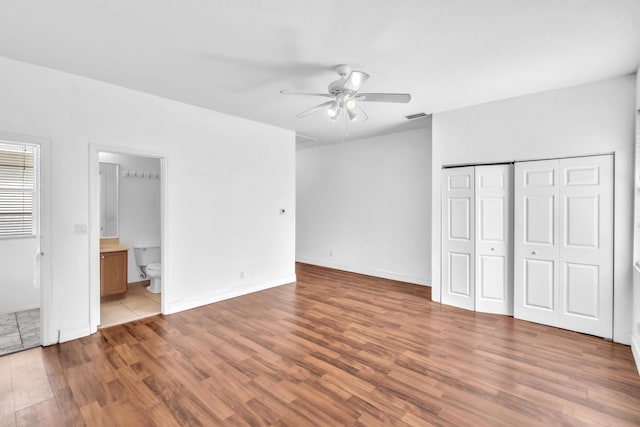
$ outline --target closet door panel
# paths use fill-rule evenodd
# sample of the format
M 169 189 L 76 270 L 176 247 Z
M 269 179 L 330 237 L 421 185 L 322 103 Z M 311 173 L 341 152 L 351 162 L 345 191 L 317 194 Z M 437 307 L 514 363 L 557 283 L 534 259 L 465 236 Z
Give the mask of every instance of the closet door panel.
M 513 314 L 512 226 L 512 165 L 492 165 L 490 166 L 476 166 L 475 171 L 475 242 L 476 264 L 475 287 L 476 287 L 475 300 L 476 311 L 510 315 Z
M 505 272 L 507 268 L 504 256 L 493 256 L 479 255 L 477 264 L 478 272 L 477 278 L 478 290 L 476 295 L 478 302 L 476 304 L 476 311 L 488 311 L 481 308 L 482 303 L 486 301 L 493 301 L 506 302 L 506 281 Z
M 441 299 L 442 303 L 471 310 L 475 310 L 474 293 L 475 258 L 474 247 L 474 167 L 443 169 L 442 190 L 442 274 Z
M 524 204 L 524 218 L 522 219 L 525 226 L 524 243 L 530 245 L 546 245 L 553 248 L 555 241 L 554 237 L 555 227 L 555 211 L 557 195 L 553 194 L 530 194 L 524 196 L 523 200 Z M 553 192 L 553 187 L 548 189 Z
M 559 191 L 558 174 L 558 160 L 522 162 L 515 164 L 514 181 L 514 286 L 514 317 L 554 326 L 558 326 L 557 310 L 560 292 L 557 263 L 559 253 L 558 204 Z
M 564 282 L 566 299 L 565 314 L 590 318 L 595 319 L 599 319 L 599 290 L 600 286 L 599 269 L 597 265 L 578 264 L 566 262 L 564 264 Z
M 607 338 L 612 338 L 613 311 L 613 155 L 560 159 L 561 193 L 560 214 L 561 219 L 560 264 L 560 285 L 561 289 L 559 313 L 562 327 Z
M 554 311 L 555 277 L 555 261 L 533 259 L 529 258 L 524 260 L 524 306 L 527 308 Z
M 471 294 L 472 279 L 471 274 L 471 263 L 472 263 L 470 254 L 464 253 L 449 252 L 449 285 L 448 289 L 450 294 L 462 297 L 469 297 Z
M 544 161 L 517 163 L 515 167 L 515 235 L 514 252 L 515 284 L 514 317 L 608 338 L 612 338 L 613 297 L 613 156 L 607 155 Z

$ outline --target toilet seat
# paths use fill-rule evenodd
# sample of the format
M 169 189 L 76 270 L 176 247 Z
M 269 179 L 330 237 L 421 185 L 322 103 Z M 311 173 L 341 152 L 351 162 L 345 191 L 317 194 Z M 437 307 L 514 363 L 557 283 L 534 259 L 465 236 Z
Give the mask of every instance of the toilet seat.
M 149 270 L 161 271 L 161 263 L 152 263 L 147 266 L 146 269 Z

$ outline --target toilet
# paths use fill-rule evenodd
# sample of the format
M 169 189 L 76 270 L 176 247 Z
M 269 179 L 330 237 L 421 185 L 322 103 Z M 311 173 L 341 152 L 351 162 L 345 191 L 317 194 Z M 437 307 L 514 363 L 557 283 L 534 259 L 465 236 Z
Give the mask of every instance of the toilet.
M 161 251 L 159 245 L 134 245 L 134 251 L 136 263 L 142 271 L 144 278 L 148 277 L 150 280 L 150 284 L 146 289 L 152 293 L 161 293 Z

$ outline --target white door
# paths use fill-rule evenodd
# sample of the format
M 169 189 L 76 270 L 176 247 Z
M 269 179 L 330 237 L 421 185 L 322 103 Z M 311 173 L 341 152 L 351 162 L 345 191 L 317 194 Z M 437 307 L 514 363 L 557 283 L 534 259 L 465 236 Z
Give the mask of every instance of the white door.
M 612 336 L 613 290 L 613 156 L 594 156 L 589 157 L 518 163 L 515 169 L 515 317 L 608 338 Z
M 557 308 L 559 295 L 558 272 L 557 264 L 559 256 L 558 243 L 558 218 L 559 212 L 557 208 L 559 194 L 558 179 L 559 160 L 541 161 L 516 163 L 514 182 L 515 191 L 514 222 L 514 317 L 551 325 L 557 325 Z
M 580 158 L 562 159 L 560 163 L 560 245 L 559 274 L 561 292 L 559 297 L 561 327 L 607 338 L 612 338 L 613 314 L 613 155 Z
M 442 185 L 442 276 L 441 299 L 442 303 L 471 310 L 475 310 L 474 291 L 474 167 L 443 169 Z
M 512 165 L 492 165 L 490 166 L 476 166 L 475 173 L 475 310 L 480 312 L 513 315 L 513 290 L 512 235 L 513 224 L 512 197 Z

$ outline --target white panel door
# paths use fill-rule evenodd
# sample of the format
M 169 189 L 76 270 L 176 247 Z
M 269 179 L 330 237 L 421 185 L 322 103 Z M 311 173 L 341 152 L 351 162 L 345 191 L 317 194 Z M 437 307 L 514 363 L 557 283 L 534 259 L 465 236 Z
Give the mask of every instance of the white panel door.
M 512 236 L 513 222 L 512 199 L 512 165 L 475 166 L 475 310 L 480 312 L 513 315 L 513 287 Z
M 471 310 L 475 310 L 474 303 L 474 167 L 443 169 L 442 182 L 442 273 L 441 299 L 442 303 Z
M 560 283 L 559 312 L 561 327 L 606 338 L 612 338 L 613 303 L 613 155 L 560 159 L 560 243 L 559 276 Z
M 613 156 L 594 156 L 547 161 L 518 163 L 515 167 L 515 245 L 514 258 L 515 284 L 514 317 L 608 338 L 612 336 L 613 290 Z
M 559 211 L 557 207 L 559 195 L 558 170 L 559 160 L 522 162 L 515 164 L 514 191 L 514 317 L 554 326 L 558 326 L 559 279 L 558 281 L 559 235 L 558 221 Z

